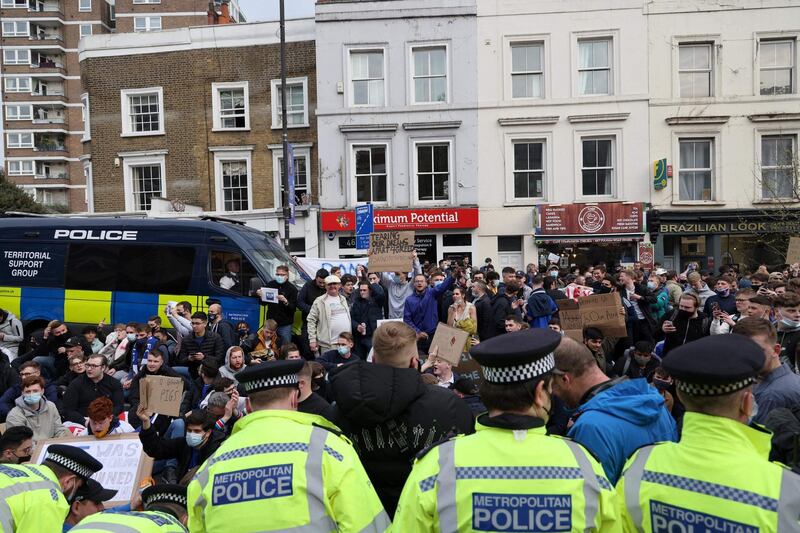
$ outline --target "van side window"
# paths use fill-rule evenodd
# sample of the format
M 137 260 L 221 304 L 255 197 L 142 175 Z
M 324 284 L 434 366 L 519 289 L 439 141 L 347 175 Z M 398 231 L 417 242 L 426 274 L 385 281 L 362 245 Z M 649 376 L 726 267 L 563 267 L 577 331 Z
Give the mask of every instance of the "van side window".
M 210 252 L 210 263 L 211 280 L 213 284 L 221 288 L 235 293 L 241 295 L 251 295 L 253 290 L 251 287 L 251 280 L 256 277 L 255 271 L 250 262 L 239 253 L 217 250 Z
M 79 290 L 117 291 L 155 293 L 181 294 L 187 292 L 190 284 L 194 265 L 195 250 L 190 247 L 144 245 L 101 245 L 71 244 L 67 259 L 65 288 Z

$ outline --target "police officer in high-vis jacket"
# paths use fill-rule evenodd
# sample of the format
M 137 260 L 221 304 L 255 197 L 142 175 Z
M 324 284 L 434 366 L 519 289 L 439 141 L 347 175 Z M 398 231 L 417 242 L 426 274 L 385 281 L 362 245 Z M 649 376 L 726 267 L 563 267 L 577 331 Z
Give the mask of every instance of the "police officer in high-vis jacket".
M 146 488 L 142 494 L 143 512 L 132 511 L 122 512 L 111 510 L 93 514 L 83 519 L 71 532 L 90 533 L 184 533 L 188 530 L 184 526 L 187 520 L 187 489 L 183 486 L 171 484 L 160 484 Z
M 102 468 L 102 464 L 86 452 L 78 447 L 60 444 L 53 444 L 48 447 L 46 458 L 42 465 L 22 464 L 18 465 L 4 464 L 0 465 L 0 531 L 4 533 L 16 532 L 60 532 L 69 511 L 70 503 L 83 483 Z
M 747 337 L 735 334 L 711 336 L 689 343 L 670 352 L 662 364 L 675 380 L 678 396 L 686 408 L 681 441 L 677 443 L 669 442 L 640 448 L 629 460 L 617 488 L 620 494 L 625 531 L 633 532 L 701 532 L 783 533 L 800 531 L 800 477 L 784 467 L 768 461 L 771 434 L 759 426 L 749 424 L 757 409 L 753 394 L 753 385 L 766 360 L 763 349 Z
M 333 531 L 352 532 L 380 532 L 388 530 L 390 521 L 351 444 L 338 434 L 337 428 L 320 416 L 296 412 L 299 394 L 298 373 L 304 364 L 303 360 L 267 361 L 237 373 L 236 378 L 246 389 L 253 412 L 236 422 L 231 436 L 199 469 L 188 490 L 190 532 L 244 532 L 286 530 L 301 532 Z
M 517 531 L 556 532 L 598 531 L 603 533 L 621 531 L 615 494 L 600 465 L 581 445 L 564 438 L 547 436 L 545 426 L 551 407 L 551 382 L 554 369 L 554 351 L 562 338 L 559 334 L 547 329 L 533 329 L 495 337 L 473 348 L 470 353 L 481 365 L 485 379 L 481 389 L 481 399 L 489 411 L 478 417 L 475 435 L 455 437 L 420 455 L 404 487 L 394 519 L 393 530 L 400 532 L 441 532 L 446 533 L 476 531 L 508 532 Z M 587 349 L 576 344 L 572 349 Z

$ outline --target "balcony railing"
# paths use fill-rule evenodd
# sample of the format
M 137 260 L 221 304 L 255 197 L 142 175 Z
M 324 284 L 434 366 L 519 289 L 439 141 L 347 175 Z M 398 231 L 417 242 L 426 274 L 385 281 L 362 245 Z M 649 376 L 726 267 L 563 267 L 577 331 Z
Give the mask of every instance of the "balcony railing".
M 37 118 L 33 119 L 32 124 L 65 124 L 65 117 L 54 117 L 50 118 L 46 117 L 44 118 Z
M 66 148 L 64 144 L 43 142 L 35 144 L 34 151 L 46 152 L 44 151 L 66 151 Z
M 34 175 L 34 179 L 67 179 L 68 175 L 66 172 L 50 172 L 48 173 L 38 173 Z

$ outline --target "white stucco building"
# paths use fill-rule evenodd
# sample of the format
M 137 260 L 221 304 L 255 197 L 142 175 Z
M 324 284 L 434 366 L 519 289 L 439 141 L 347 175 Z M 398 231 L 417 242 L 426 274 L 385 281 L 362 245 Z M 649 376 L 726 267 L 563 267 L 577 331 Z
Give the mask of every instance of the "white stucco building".
M 637 241 L 643 239 L 643 203 L 649 201 L 647 35 L 641 0 L 478 1 L 478 119 L 480 220 L 478 255 L 493 258 L 496 264 L 522 267 L 527 263 L 536 263 L 542 254 L 555 253 L 563 257 L 561 265 L 584 264 L 602 260 L 634 260 Z M 533 236 L 538 221 L 542 228 Z M 566 206 L 575 203 L 591 205 Z
M 652 193 L 654 230 L 658 231 L 656 255 L 667 267 L 684 268 L 689 261 L 696 261 L 704 268 L 714 269 L 727 262 L 747 264 L 759 259 L 775 265 L 784 259 L 762 243 L 778 232 L 800 234 L 800 213 L 787 217 L 784 210 L 798 207 L 796 164 L 800 114 L 797 67 L 800 30 L 800 3 L 795 0 L 734 0 L 725 2 L 652 0 L 644 6 L 649 36 L 650 124 L 650 152 L 652 160 L 666 159 L 673 171 L 664 189 Z
M 355 249 L 353 208 L 368 201 L 375 205 L 379 229 L 396 228 L 416 229 L 419 255 L 432 261 L 442 256 L 472 257 L 476 249 L 478 218 L 478 134 L 477 127 L 476 0 L 397 0 L 389 2 L 340 1 L 316 4 L 317 67 L 318 71 L 317 111 L 320 166 L 321 232 L 320 255 L 330 257 L 364 255 Z

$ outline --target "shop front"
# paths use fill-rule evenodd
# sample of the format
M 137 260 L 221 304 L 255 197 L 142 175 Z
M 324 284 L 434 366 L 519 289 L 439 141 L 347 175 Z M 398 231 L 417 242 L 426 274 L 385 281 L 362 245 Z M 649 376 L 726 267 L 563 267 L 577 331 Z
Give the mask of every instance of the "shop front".
M 701 269 L 716 270 L 722 265 L 730 264 L 739 265 L 740 269 L 754 269 L 763 263 L 772 268 L 783 264 L 789 235 L 800 235 L 800 210 L 742 210 L 699 210 L 695 211 L 651 210 L 648 214 L 651 226 L 651 236 L 655 242 L 655 257 L 665 268 L 683 271 L 690 262 L 698 263 Z
M 405 230 L 415 230 L 415 244 L 420 261 L 432 264 L 443 258 L 459 261 L 466 259 L 473 265 L 476 241 L 475 230 L 479 223 L 478 208 L 414 208 L 412 209 L 376 209 L 374 220 L 375 231 Z M 348 258 L 366 256 L 366 250 L 357 250 L 355 235 L 355 215 L 353 210 L 321 211 L 321 230 L 324 236 L 321 240 L 322 254 L 326 257 Z
M 644 212 L 644 204 L 637 202 L 608 202 L 604 203 L 545 204 L 537 206 L 535 214 L 535 239 L 538 249 L 539 265 L 543 266 L 557 261 L 562 269 L 574 266 L 587 267 L 603 262 L 608 266 L 633 264 L 638 258 L 638 243 L 644 240 L 645 229 Z

